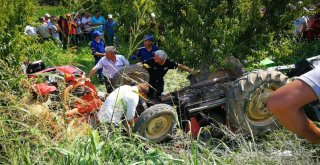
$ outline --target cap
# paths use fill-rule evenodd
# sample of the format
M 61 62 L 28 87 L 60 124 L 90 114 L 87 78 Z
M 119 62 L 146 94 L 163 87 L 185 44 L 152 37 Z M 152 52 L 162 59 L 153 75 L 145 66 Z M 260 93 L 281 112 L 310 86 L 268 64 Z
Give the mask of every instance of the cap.
M 106 54 L 107 53 L 111 52 L 112 53 L 117 53 L 117 51 L 116 47 L 112 46 L 107 46 L 105 49 Z
M 46 13 L 45 16 L 46 17 L 51 17 L 50 14 Z
M 156 17 L 155 13 L 152 13 L 150 14 L 152 18 L 156 18 Z
M 153 41 L 154 39 L 152 35 L 149 34 L 145 36 L 144 39 L 144 40 L 148 40 Z
M 154 54 L 156 55 L 163 60 L 165 60 L 167 57 L 167 55 L 165 51 L 161 50 L 157 50 Z
M 108 14 L 108 18 L 111 19 L 113 18 L 112 14 Z
M 96 30 L 95 29 L 92 33 L 92 35 L 95 39 L 97 36 L 102 36 L 102 33 Z

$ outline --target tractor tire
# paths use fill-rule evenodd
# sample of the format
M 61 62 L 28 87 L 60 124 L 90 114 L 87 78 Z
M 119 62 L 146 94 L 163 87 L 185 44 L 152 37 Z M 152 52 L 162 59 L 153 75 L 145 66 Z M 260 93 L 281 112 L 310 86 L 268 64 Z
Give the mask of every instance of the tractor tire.
M 272 93 L 277 89 L 282 86 L 286 84 L 288 78 L 280 72 L 276 71 L 257 70 L 246 74 L 240 78 L 235 81 L 233 86 L 227 91 L 226 111 L 227 117 L 227 123 L 231 129 L 234 129 L 242 131 L 245 133 L 250 134 L 257 135 L 264 132 L 278 128 L 278 125 L 276 121 L 274 116 L 269 112 L 266 106 L 267 100 Z
M 176 123 L 177 116 L 176 115 L 175 110 L 172 106 L 165 104 L 157 104 L 155 105 L 150 107 L 143 112 L 138 119 L 138 120 L 135 125 L 133 131 L 139 134 L 150 141 L 156 143 L 165 140 L 173 134 Z
M 144 68 L 141 66 L 137 64 L 133 64 L 135 65 L 130 65 L 126 66 L 117 72 L 114 76 L 112 80 L 112 83 L 115 88 L 116 88 L 122 85 L 130 85 L 143 82 L 148 82 L 150 77 L 148 71 Z

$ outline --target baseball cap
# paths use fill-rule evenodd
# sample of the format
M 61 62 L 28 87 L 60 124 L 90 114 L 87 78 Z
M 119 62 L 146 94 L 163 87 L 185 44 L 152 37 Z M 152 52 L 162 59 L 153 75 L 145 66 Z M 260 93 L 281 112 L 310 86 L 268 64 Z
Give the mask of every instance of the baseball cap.
M 50 14 L 46 13 L 45 16 L 46 17 L 50 17 Z
M 149 34 L 145 36 L 144 39 L 144 40 L 148 40 L 153 41 L 154 39 L 152 35 Z
M 109 52 L 113 53 L 117 53 L 117 51 L 116 47 L 112 46 L 107 46 L 105 49 L 106 54 L 107 53 Z
M 102 36 L 102 33 L 96 30 L 95 29 L 92 33 L 92 35 L 95 39 L 97 36 Z
M 112 14 L 108 14 L 108 18 L 112 19 L 113 18 Z

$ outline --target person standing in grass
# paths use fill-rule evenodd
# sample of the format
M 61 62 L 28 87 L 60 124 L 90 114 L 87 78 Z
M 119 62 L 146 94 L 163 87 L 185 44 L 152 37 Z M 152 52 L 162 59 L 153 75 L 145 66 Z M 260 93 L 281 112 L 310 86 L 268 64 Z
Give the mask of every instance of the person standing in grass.
M 99 111 L 97 115 L 98 119 L 99 119 L 100 123 L 106 123 L 113 124 L 117 126 L 122 122 L 123 122 L 125 126 L 130 126 L 128 127 L 133 128 L 134 124 L 134 121 L 133 121 L 138 103 L 139 101 L 139 96 L 141 96 L 145 98 L 146 94 L 148 93 L 149 87 L 147 83 L 139 83 L 138 85 L 134 86 L 125 85 L 121 86 L 116 89 L 107 97 Z
M 84 36 L 85 36 L 86 40 L 90 40 L 91 38 L 91 36 L 90 35 L 92 30 L 91 25 L 91 17 L 89 12 L 85 12 L 84 15 L 81 20 L 82 27 Z
M 99 69 L 103 69 L 104 80 L 107 92 L 110 93 L 114 90 L 113 89 L 111 82 L 113 77 L 120 69 L 129 64 L 128 60 L 122 55 L 117 54 L 117 51 L 115 47 L 113 46 L 107 46 L 105 49 L 105 56 L 100 59 L 96 65 L 92 68 L 87 77 L 88 78 L 87 81 L 90 81 L 90 77 L 95 74 L 95 72 Z
M 284 127 L 302 137 L 313 143 L 320 144 L 320 128 L 315 125 L 310 119 L 308 119 L 303 108 L 305 105 L 320 99 L 320 67 L 317 67 L 312 70 L 304 74 L 297 78 L 292 82 L 281 87 L 274 92 L 268 99 L 267 106 L 269 110 L 278 120 Z
M 117 26 L 118 26 L 116 22 L 116 21 L 113 20 L 113 18 L 112 14 L 108 14 L 108 20 L 107 20 L 105 25 L 106 29 L 106 33 L 105 37 L 106 35 L 105 39 L 108 41 L 108 45 L 112 45 L 116 44 L 114 42 L 115 34 L 117 31 Z
M 154 37 L 151 35 L 147 35 L 144 37 L 143 46 L 144 47 L 138 48 L 138 52 L 137 50 L 136 54 L 130 56 L 131 61 L 132 60 L 136 60 L 138 58 L 140 62 L 143 62 L 153 57 L 154 57 L 154 52 L 158 50 L 159 50 L 157 46 L 153 45 Z
M 187 67 L 183 65 L 168 59 L 167 56 L 166 52 L 162 50 L 158 50 L 154 53 L 154 57 L 149 59 L 144 62 L 143 61 L 143 66 L 148 70 L 150 77 L 149 83 L 151 87 L 148 94 L 148 98 L 153 99 L 155 99 L 159 97 L 163 91 L 164 87 L 164 77 L 169 69 L 173 69 L 178 68 L 189 73 L 193 74 L 197 73 Z
M 93 28 L 101 33 L 105 32 L 104 31 L 105 21 L 105 19 L 102 15 L 101 17 L 101 12 L 99 11 L 97 11 L 95 15 L 96 16 L 91 17 L 91 24 L 92 28 Z
M 76 36 L 77 33 L 76 32 L 77 24 L 75 20 L 71 18 L 75 16 L 74 15 L 68 14 L 66 14 L 67 23 L 68 31 L 68 35 L 70 38 L 73 45 L 74 46 L 78 45 L 78 44 Z
M 103 39 L 102 38 L 102 33 L 99 33 L 101 32 L 95 30 L 95 31 L 92 32 L 92 36 L 93 40 L 91 41 L 90 45 L 95 61 L 94 60 L 95 66 L 99 61 L 105 54 L 105 47 L 106 45 Z M 101 83 L 103 83 L 103 79 L 102 68 L 99 68 L 98 71 L 98 78 Z

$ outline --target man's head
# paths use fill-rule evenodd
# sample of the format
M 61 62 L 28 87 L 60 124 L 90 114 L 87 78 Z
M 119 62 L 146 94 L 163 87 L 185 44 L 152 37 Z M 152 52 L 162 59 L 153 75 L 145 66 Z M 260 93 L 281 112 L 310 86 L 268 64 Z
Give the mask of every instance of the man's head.
M 87 18 L 90 17 L 90 13 L 88 12 L 84 12 L 84 16 Z
M 57 22 L 59 19 L 57 16 L 53 16 L 51 17 L 53 21 Z
M 69 12 L 67 15 L 66 13 L 66 18 L 67 20 L 71 20 L 71 14 Z
M 92 35 L 95 40 L 101 39 L 102 33 L 96 30 L 92 32 Z
M 45 18 L 43 17 L 39 17 L 39 22 L 43 23 L 44 21 L 45 23 Z
M 50 14 L 46 13 L 44 16 L 46 20 L 50 19 L 51 15 L 50 17 Z
M 117 51 L 115 47 L 113 46 L 107 46 L 105 49 L 105 54 L 107 59 L 114 61 L 116 59 L 116 55 Z
M 140 83 L 137 85 L 139 94 L 145 98 L 147 98 L 147 95 L 149 91 L 149 87 L 148 83 L 144 82 L 142 83 Z
M 96 11 L 95 15 L 97 19 L 99 16 L 100 18 L 101 12 L 101 11 Z
M 154 40 L 153 36 L 148 34 L 148 36 L 147 34 L 144 38 L 144 47 L 148 48 L 152 47 L 153 41 Z
M 163 64 L 167 58 L 167 55 L 165 51 L 161 50 L 157 50 L 155 53 L 154 57 L 154 61 L 159 64 Z

